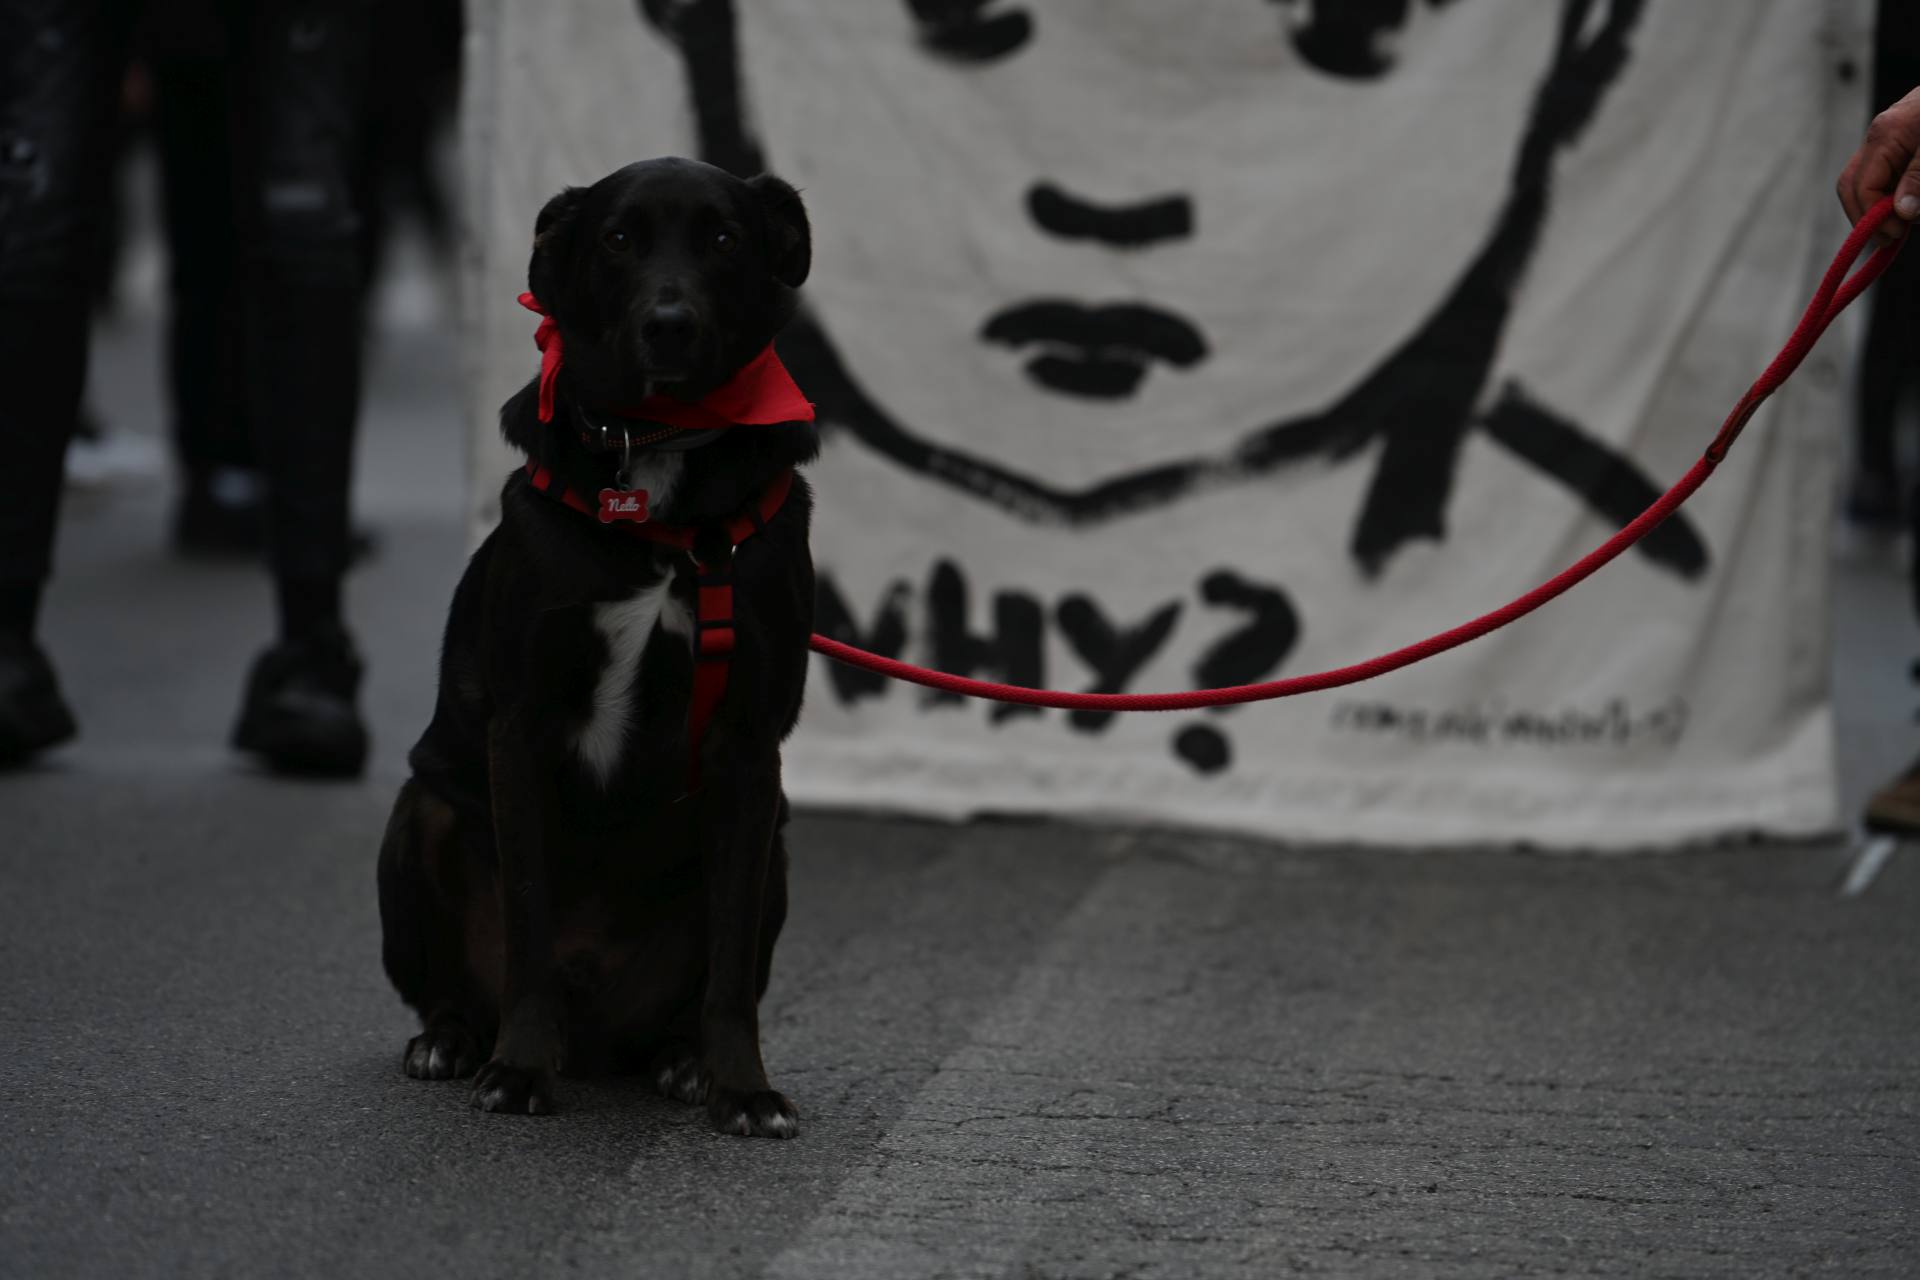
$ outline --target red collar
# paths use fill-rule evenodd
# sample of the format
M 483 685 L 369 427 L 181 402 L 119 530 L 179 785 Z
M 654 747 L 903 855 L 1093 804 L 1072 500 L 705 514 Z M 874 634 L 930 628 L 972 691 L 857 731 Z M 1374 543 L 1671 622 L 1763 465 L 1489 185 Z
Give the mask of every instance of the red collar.
M 725 383 L 693 404 L 662 395 L 648 396 L 637 405 L 617 410 L 620 416 L 647 420 L 686 430 L 710 430 L 739 425 L 763 425 L 814 421 L 814 411 L 770 344 Z M 557 322 L 529 291 L 518 296 L 519 304 L 542 317 L 533 339 L 542 356 L 539 384 L 539 421 L 546 423 L 553 421 L 555 386 L 563 361 L 563 341 Z
M 645 491 L 600 490 L 598 503 L 591 502 L 578 491 L 561 485 L 548 469 L 529 459 L 524 468 L 534 489 L 629 535 L 682 550 L 693 551 L 700 531 L 693 527 L 661 524 L 647 519 Z M 724 535 L 729 546 L 738 546 L 759 531 L 780 511 L 790 492 L 794 476 L 793 468 L 785 468 L 775 477 L 754 505 L 727 521 L 710 527 Z M 609 504 L 637 498 L 639 510 L 619 510 Z

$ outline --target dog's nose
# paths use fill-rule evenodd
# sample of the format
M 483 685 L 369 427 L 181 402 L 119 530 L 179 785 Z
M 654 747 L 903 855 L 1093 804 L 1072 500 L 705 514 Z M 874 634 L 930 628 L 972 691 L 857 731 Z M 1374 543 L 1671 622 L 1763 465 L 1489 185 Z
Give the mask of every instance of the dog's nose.
M 692 309 L 681 303 L 665 303 L 653 308 L 642 323 L 642 336 L 650 348 L 662 353 L 683 354 L 691 346 L 694 335 L 695 319 Z

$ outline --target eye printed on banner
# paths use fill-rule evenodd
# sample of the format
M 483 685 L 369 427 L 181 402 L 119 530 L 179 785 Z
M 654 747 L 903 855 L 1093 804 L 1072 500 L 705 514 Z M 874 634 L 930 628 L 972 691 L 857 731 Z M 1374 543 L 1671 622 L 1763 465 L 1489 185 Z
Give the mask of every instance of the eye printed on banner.
M 997 0 L 905 0 L 917 24 L 922 45 L 936 55 L 964 62 L 988 62 L 1006 57 L 1024 46 L 1033 36 L 1033 20 L 1027 9 L 1001 6 Z
M 1411 15 L 1414 0 L 1270 0 L 1293 14 L 1291 38 L 1296 51 L 1311 65 L 1331 75 L 1356 79 L 1375 79 L 1387 74 L 1396 64 L 1393 47 Z M 1454 0 L 1424 0 L 1429 7 L 1440 9 Z

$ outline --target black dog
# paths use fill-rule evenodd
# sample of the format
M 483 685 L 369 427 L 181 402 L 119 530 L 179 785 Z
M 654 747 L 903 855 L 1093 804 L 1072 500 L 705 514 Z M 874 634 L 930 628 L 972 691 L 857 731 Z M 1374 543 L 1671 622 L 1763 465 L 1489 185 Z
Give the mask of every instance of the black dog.
M 404 1052 L 407 1075 L 439 1079 L 475 1074 L 473 1104 L 487 1111 L 548 1112 L 553 1072 L 649 1070 L 665 1094 L 704 1103 L 721 1131 L 785 1138 L 798 1131 L 794 1107 L 767 1083 L 756 1018 L 788 899 L 780 745 L 801 708 L 814 589 L 808 542 L 811 495 L 791 469 L 817 452 L 811 421 L 670 432 L 631 409 L 645 401 L 691 405 L 737 381 L 792 315 L 810 264 L 810 227 L 796 191 L 771 175 L 743 181 L 701 162 L 666 159 L 639 163 L 554 197 L 538 215 L 528 280 L 565 350 L 544 422 L 540 379 L 502 407 L 503 433 L 531 462 L 505 486 L 500 525 L 475 554 L 455 593 L 443 647 L 438 702 L 390 821 L 378 865 L 385 968 L 424 1026 Z M 557 495 L 644 488 L 653 525 L 690 533 L 691 546 L 645 540 L 556 501 Z M 697 746 L 688 742 L 700 661 L 724 661 L 724 691 Z M 725 629 L 697 588 L 722 581 L 731 561 L 732 651 L 707 643 Z

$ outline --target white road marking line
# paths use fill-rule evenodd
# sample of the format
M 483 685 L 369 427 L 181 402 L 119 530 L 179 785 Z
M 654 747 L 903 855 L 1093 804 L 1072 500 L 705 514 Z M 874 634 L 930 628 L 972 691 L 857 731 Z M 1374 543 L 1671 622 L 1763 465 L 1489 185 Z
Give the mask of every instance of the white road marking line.
M 1858 897 L 1866 891 L 1899 846 L 1899 840 L 1891 836 L 1877 836 L 1865 840 L 1859 847 L 1859 851 L 1840 890 L 1840 896 L 1844 898 Z

